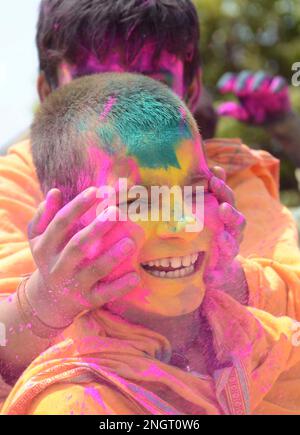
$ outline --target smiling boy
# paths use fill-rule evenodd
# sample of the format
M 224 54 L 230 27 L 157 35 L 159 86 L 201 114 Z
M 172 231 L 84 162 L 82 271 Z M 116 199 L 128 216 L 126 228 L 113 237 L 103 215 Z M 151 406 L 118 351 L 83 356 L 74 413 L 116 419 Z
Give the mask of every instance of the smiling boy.
M 299 383 L 300 348 L 292 345 L 293 321 L 288 318 L 276 318 L 265 312 L 245 307 L 224 292 L 211 289 L 205 284 L 208 269 L 218 269 L 218 262 L 230 262 L 221 255 L 220 242 L 224 227 L 218 215 L 218 200 L 206 188 L 210 173 L 205 160 L 200 136 L 194 119 L 183 103 L 164 86 L 148 78 L 126 74 L 105 74 L 77 80 L 51 95 L 40 110 L 32 127 L 32 150 L 42 190 L 62 192 L 62 203 L 68 206 L 81 195 L 85 198 L 85 212 L 75 214 L 72 228 L 61 226 L 60 238 L 51 239 L 51 223 L 44 230 L 49 239 L 45 245 L 38 237 L 30 242 L 38 270 L 33 273 L 45 289 L 45 299 L 37 298 L 25 284 L 18 290 L 19 308 L 25 321 L 35 313 L 32 329 L 39 333 L 59 315 L 70 318 L 72 325 L 55 339 L 55 344 L 36 359 L 20 378 L 3 407 L 3 414 L 95 414 L 99 415 L 132 414 L 291 414 L 299 413 L 299 397 L 297 387 Z M 148 220 L 115 222 L 109 218 L 113 206 L 97 215 L 97 190 L 103 186 L 116 187 L 120 177 L 128 179 L 128 185 L 141 185 L 149 190 L 153 186 L 189 186 L 195 178 L 204 187 L 204 226 L 202 231 L 187 232 L 185 227 L 193 220 L 201 219 L 192 209 L 185 220 L 152 221 L 150 212 Z M 101 296 L 101 287 L 97 278 L 97 269 L 102 267 L 106 243 L 123 250 L 129 239 L 133 240 L 135 248 L 131 255 L 114 269 L 107 282 L 128 276 L 134 287 L 121 297 L 111 298 L 104 307 L 95 310 L 94 299 Z M 95 234 L 100 231 L 104 234 L 100 244 Z M 150 164 L 143 156 L 150 153 L 152 157 Z M 52 132 L 50 137 L 46 127 L 50 125 Z
M 138 0 L 86 1 L 84 8 L 80 0 L 77 7 L 71 2 L 60 0 L 44 0 L 41 5 L 37 36 L 40 64 L 40 73 L 38 83 L 39 96 L 42 101 L 53 91 L 82 75 L 108 71 L 130 71 L 148 75 L 167 84 L 184 100 L 192 111 L 196 110 L 196 105 L 201 89 L 198 46 L 199 35 L 198 18 L 194 6 L 187 0 L 172 2 L 161 0 L 146 2 Z M 237 140 L 217 140 L 204 143 L 210 168 L 215 164 L 223 166 L 228 174 L 228 183 L 235 191 L 238 209 L 246 215 L 248 223 L 240 251 L 246 259 L 237 261 L 235 269 L 223 269 L 227 262 L 219 263 L 223 273 L 228 272 L 226 283 L 215 281 L 215 285 L 230 291 L 239 300 L 267 310 L 277 315 L 287 314 L 300 318 L 298 296 L 300 267 L 295 225 L 289 213 L 278 201 L 278 162 L 266 153 L 251 151 Z M 36 266 L 30 251 L 27 239 L 27 226 L 36 214 L 44 220 L 39 230 L 43 230 L 62 206 L 59 191 L 50 192 L 45 199 L 39 187 L 32 159 L 30 143 L 26 141 L 12 147 L 8 155 L 0 159 L 0 294 L 0 321 L 6 325 L 7 337 L 6 347 L 0 348 L 0 371 L 13 381 L 23 369 L 43 350 L 49 345 L 49 336 L 38 339 L 28 331 L 20 328 L 20 320 L 16 308 L 11 302 L 15 300 L 15 292 L 22 279 L 22 275 L 34 271 Z M 224 258 L 235 256 L 245 220 L 240 213 L 228 204 L 220 204 L 219 212 L 227 232 L 222 244 Z M 220 203 L 233 203 L 233 194 L 222 181 L 213 176 L 209 182 L 209 190 L 217 195 Z M 115 283 L 121 294 L 129 290 L 128 281 L 119 281 Z M 65 326 L 70 320 L 58 317 L 50 319 L 56 326 Z M 104 300 L 111 294 L 111 288 L 101 286 Z M 61 225 L 54 230 L 53 224 L 50 240 L 55 239 Z M 52 133 L 49 125 L 44 143 L 44 147 Z M 112 270 L 104 265 L 104 278 Z M 80 196 L 75 207 L 84 207 Z M 109 255 L 106 259 L 108 265 L 114 263 Z M 59 163 L 61 159 L 59 152 L 55 157 Z M 30 232 L 32 239 L 37 235 Z

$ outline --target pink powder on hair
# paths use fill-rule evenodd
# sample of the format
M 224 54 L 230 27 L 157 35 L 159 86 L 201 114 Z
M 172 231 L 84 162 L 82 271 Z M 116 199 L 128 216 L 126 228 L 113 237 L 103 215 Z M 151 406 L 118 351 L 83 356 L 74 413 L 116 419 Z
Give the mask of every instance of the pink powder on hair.
M 112 96 L 111 96 L 106 103 L 103 111 L 100 115 L 100 120 L 101 122 L 105 121 L 106 118 L 112 109 L 112 108 L 117 101 L 117 98 Z
M 183 121 L 186 119 L 187 114 L 184 108 L 182 107 L 180 107 L 179 110 L 180 113 Z

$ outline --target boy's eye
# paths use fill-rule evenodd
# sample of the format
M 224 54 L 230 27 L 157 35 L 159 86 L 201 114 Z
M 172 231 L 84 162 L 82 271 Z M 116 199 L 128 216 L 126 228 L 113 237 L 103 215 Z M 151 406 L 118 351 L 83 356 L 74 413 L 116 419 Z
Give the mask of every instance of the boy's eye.
M 140 198 L 136 197 L 138 198 L 128 198 L 126 202 L 119 203 L 118 206 L 119 207 L 125 207 L 123 206 L 127 205 L 127 207 L 134 203 L 135 201 L 139 201 L 140 204 L 149 204 L 149 200 L 143 199 L 144 198 Z

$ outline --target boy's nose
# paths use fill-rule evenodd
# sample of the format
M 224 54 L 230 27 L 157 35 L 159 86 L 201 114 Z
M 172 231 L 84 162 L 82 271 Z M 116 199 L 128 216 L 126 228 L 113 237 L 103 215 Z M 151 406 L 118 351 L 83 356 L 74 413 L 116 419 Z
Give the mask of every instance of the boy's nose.
M 157 225 L 157 236 L 163 239 L 174 238 L 181 238 L 185 240 L 192 240 L 199 235 L 199 231 L 192 231 L 196 226 L 196 221 L 195 217 L 189 216 L 185 216 L 179 221 L 174 220 L 163 222 L 159 222 Z

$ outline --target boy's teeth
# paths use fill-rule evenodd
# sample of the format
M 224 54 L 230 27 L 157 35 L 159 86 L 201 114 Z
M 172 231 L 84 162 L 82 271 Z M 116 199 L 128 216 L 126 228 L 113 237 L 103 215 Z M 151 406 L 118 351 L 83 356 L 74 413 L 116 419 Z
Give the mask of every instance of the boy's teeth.
M 165 258 L 167 259 L 162 259 L 158 262 L 160 262 L 160 266 L 165 267 L 169 267 L 169 263 L 170 263 L 169 259 Z
M 190 267 L 179 269 L 172 271 L 167 272 L 163 271 L 162 272 L 155 270 L 148 270 L 148 272 L 154 276 L 162 278 L 181 278 L 191 274 L 194 272 L 194 266 L 190 266 Z
M 143 263 L 143 266 L 156 267 L 161 267 L 166 268 L 171 267 L 174 269 L 178 269 L 182 267 L 188 267 L 195 263 L 197 260 L 199 254 L 193 254 L 182 257 L 165 258 L 152 261 L 145 263 Z
M 192 257 L 192 264 L 195 264 L 198 258 L 198 254 L 193 254 Z
M 175 257 L 170 259 L 171 265 L 172 268 L 177 269 L 175 268 L 180 268 L 182 264 L 181 257 Z
M 179 257 L 165 258 L 151 261 L 142 264 L 148 272 L 154 276 L 162 278 L 181 278 L 193 273 L 195 268 L 195 264 L 199 256 L 199 253 L 187 255 L 183 257 Z M 160 270 L 164 268 L 166 270 Z M 167 270 L 169 269 L 175 269 L 173 270 Z

